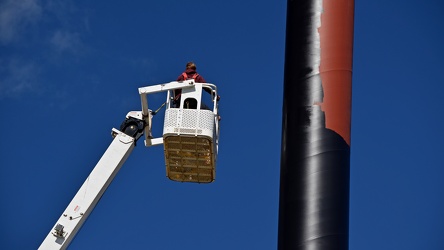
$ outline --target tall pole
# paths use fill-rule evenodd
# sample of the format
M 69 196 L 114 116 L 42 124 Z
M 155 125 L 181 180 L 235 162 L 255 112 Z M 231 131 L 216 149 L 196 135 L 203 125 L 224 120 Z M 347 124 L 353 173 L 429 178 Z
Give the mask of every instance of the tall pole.
M 278 250 L 308 249 L 312 250 L 327 249 L 348 249 L 349 197 L 351 98 L 354 0 L 287 0 L 287 15 L 282 136 L 279 216 L 278 239 Z

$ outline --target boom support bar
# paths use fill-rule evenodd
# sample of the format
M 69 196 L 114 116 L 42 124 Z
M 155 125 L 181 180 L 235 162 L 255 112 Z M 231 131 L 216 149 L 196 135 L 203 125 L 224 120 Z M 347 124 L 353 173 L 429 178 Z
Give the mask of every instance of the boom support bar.
M 134 148 L 135 144 L 135 139 L 113 128 L 114 139 L 104 154 L 74 197 L 73 199 L 56 223 L 53 230 L 48 234 L 39 248 L 41 250 L 66 249 L 98 202 L 101 197 L 120 169 Z

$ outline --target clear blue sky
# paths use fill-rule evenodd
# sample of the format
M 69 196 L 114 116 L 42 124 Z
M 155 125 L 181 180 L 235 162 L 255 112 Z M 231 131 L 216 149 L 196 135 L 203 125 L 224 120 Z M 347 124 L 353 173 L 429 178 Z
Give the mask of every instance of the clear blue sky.
M 111 142 L 110 128 L 118 128 L 128 111 L 141 109 L 137 87 L 172 81 L 181 73 L 187 61 L 195 61 L 199 72 L 210 82 L 218 85 L 222 98 L 220 104 L 222 117 L 221 140 L 216 182 L 206 185 L 172 182 L 165 177 L 163 147 L 145 148 L 141 140 L 71 245 L 70 249 L 254 249 L 262 250 L 277 249 L 277 233 L 286 1 L 206 1 L 202 0 L 118 1 L 1 0 L 0 5 L 0 111 L 1 115 L 0 166 L 0 249 L 36 249 L 47 234 Z M 444 61 L 444 20 L 441 1 L 391 0 L 356 1 L 353 82 L 350 224 L 350 250 L 391 250 L 444 249 L 444 157 Z M 161 133 L 161 118 L 157 117 L 156 132 Z M 160 105 L 164 99 L 154 99 L 154 106 Z

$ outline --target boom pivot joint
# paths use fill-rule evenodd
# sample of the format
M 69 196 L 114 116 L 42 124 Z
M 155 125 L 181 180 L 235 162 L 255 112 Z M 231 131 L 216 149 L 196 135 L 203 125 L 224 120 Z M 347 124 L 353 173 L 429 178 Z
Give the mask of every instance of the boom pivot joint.
M 133 137 L 136 141 L 143 135 L 146 124 L 144 120 L 131 116 L 127 116 L 127 117 L 122 123 L 119 130 L 129 136 Z

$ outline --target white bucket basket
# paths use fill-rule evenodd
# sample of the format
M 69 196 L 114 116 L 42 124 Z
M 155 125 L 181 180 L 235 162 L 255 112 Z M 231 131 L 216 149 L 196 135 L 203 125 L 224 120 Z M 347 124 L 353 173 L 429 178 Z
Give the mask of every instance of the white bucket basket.
M 139 88 L 139 93 L 141 97 L 142 109 L 138 118 L 144 120 L 146 125 L 144 130 L 145 140 L 145 145 L 148 147 L 161 144 L 164 144 L 164 148 L 166 167 L 166 174 L 168 178 L 175 181 L 186 182 L 209 183 L 215 181 L 215 173 L 218 148 L 219 128 L 217 94 L 217 89 L 215 85 L 208 83 L 195 83 L 194 80 L 187 80 L 182 82 L 172 82 L 158 85 Z M 166 109 L 165 113 L 163 134 L 162 138 L 154 138 L 152 135 L 152 113 L 148 106 L 148 94 L 158 93 L 167 91 Z M 211 106 L 209 107 L 203 103 L 203 99 Z M 178 92 L 179 90 L 181 95 L 173 95 Z M 211 95 L 203 94 L 203 90 Z
M 173 104 L 168 105 L 165 115 L 163 138 L 165 154 L 166 168 L 167 177 L 174 181 L 188 182 L 209 183 L 215 180 L 215 172 L 217 152 L 217 105 L 214 101 L 212 111 L 206 105 L 202 105 L 202 87 L 208 85 L 196 83 L 194 88 L 183 89 L 180 98 L 180 106 L 176 108 L 172 108 Z M 211 88 L 214 94 L 213 88 Z

